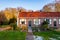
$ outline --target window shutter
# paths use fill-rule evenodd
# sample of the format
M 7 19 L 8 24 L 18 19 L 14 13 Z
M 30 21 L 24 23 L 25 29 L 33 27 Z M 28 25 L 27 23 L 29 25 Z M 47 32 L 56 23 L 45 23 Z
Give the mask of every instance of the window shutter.
M 60 18 L 59 20 L 59 25 L 60 23 Z
M 35 18 L 34 20 L 34 25 L 35 23 Z
M 52 20 L 50 19 L 49 21 L 51 22 L 48 24 L 52 24 Z
M 20 20 L 20 25 L 21 23 L 21 18 Z
M 39 20 L 39 25 L 40 23 L 40 18 Z
M 25 20 L 25 25 L 26 23 L 26 18 Z

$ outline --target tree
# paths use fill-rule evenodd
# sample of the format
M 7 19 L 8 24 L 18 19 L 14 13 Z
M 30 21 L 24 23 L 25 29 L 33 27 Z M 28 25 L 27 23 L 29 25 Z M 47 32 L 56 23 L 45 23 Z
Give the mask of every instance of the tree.
M 18 12 L 27 12 L 27 10 L 25 8 L 19 7 L 17 8 Z
M 60 0 L 59 2 L 51 3 L 48 4 L 43 7 L 42 11 L 45 12 L 60 12 Z
M 5 16 L 3 11 L 0 11 L 0 23 L 2 26 L 5 21 L 6 20 L 7 20 Z
M 5 17 L 6 15 L 7 20 L 9 20 L 14 17 L 17 19 L 17 16 L 18 12 L 16 8 L 6 8 L 4 11 Z
M 17 26 L 16 21 L 17 21 L 15 17 L 14 17 L 10 19 L 9 22 L 10 26 L 14 29 L 12 30 L 16 30 Z

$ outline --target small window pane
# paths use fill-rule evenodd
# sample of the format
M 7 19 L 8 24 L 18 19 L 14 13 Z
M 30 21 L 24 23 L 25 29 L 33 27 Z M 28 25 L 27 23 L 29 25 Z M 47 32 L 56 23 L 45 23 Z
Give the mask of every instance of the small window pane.
M 40 19 L 34 19 L 34 23 L 35 25 L 39 25 L 40 23 Z
M 25 21 L 20 22 L 23 24 L 25 24 Z
M 45 22 L 46 20 L 49 24 L 50 23 L 49 19 L 45 19 Z
M 26 19 L 20 19 L 20 24 L 26 24 Z

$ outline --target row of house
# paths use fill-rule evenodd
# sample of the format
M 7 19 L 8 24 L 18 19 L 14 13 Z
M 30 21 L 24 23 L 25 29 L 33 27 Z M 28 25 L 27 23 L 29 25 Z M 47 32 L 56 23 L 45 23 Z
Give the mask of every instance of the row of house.
M 40 27 L 42 22 L 44 21 L 48 21 L 49 25 L 48 23 L 48 27 L 54 27 L 59 28 L 60 26 L 60 12 L 20 12 L 18 15 L 17 19 L 17 23 L 18 27 L 22 27 L 21 28 L 24 26 L 29 27 Z

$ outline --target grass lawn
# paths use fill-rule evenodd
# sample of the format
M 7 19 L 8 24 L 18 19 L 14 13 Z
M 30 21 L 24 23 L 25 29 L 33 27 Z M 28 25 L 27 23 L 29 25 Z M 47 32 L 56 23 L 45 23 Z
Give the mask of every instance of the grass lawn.
M 60 32 L 52 31 L 48 31 L 46 32 L 34 32 L 33 34 L 35 35 L 44 37 L 44 40 L 49 40 L 49 38 L 54 38 L 58 40 L 60 40 Z
M 26 34 L 26 32 L 14 31 L 1 31 L 0 34 L 0 40 L 25 40 Z

